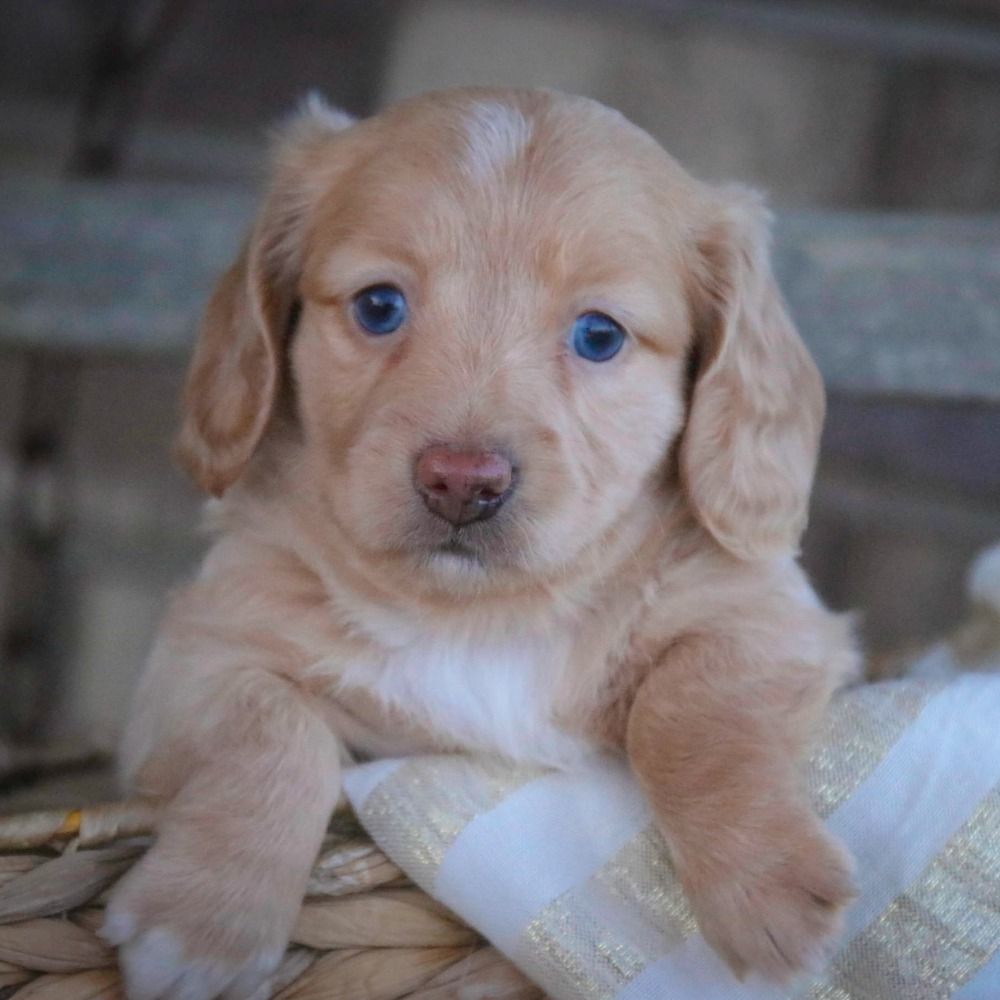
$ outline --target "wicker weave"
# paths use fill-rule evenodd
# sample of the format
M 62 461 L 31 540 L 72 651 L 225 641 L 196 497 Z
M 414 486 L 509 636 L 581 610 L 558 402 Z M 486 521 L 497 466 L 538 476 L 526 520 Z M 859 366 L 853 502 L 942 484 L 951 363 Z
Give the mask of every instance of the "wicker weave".
M 283 1000 L 443 1000 L 464 997 L 477 1000 L 540 1000 L 542 993 L 472 930 L 418 888 L 366 837 L 349 811 L 335 814 L 312 874 L 305 901 L 286 956 L 276 976 L 271 996 Z M 101 924 L 107 890 L 141 855 L 151 840 L 156 810 L 149 802 L 134 801 L 78 810 L 0 818 L 0 1000 L 111 1000 L 122 996 L 114 953 L 94 932 Z

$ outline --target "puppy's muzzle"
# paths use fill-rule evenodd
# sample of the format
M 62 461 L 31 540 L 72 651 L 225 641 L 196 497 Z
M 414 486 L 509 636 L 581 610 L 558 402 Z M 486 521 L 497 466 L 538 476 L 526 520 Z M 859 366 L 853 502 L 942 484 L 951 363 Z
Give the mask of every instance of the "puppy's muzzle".
M 456 450 L 444 445 L 436 445 L 428 448 L 417 458 L 414 474 L 414 485 L 429 511 L 457 527 L 492 517 L 514 491 L 514 471 L 509 460 L 495 451 Z

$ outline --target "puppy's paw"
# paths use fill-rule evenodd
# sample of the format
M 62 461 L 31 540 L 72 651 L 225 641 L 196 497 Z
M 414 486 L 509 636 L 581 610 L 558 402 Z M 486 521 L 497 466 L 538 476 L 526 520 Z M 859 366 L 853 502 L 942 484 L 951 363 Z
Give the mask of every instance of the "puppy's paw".
M 744 864 L 727 869 L 727 874 L 691 890 L 692 904 L 703 935 L 740 979 L 752 971 L 777 982 L 786 983 L 803 973 L 818 973 L 832 956 L 841 929 L 843 910 L 856 894 L 852 879 L 852 865 L 846 852 L 810 817 L 808 822 L 800 822 L 744 855 Z
M 273 897 L 265 890 L 271 880 L 260 872 L 239 872 L 227 865 L 224 874 L 186 862 L 157 845 L 115 888 L 100 935 L 119 950 L 119 961 L 128 1000 L 254 1000 L 268 995 L 267 983 L 283 956 L 296 911 L 279 889 Z

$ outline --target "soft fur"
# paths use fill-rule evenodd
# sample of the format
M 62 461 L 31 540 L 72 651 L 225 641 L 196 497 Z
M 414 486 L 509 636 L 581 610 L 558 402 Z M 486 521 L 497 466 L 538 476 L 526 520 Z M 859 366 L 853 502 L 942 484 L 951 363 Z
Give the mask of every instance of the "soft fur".
M 178 455 L 196 480 L 216 497 L 211 515 L 218 537 L 198 577 L 174 599 L 140 688 L 123 756 L 134 787 L 166 802 L 157 844 L 114 892 L 105 934 L 118 945 L 132 1000 L 251 996 L 277 964 L 301 900 L 307 873 L 337 794 L 343 754 L 377 755 L 471 749 L 567 767 L 597 746 L 626 751 L 670 847 L 704 934 L 735 969 L 785 979 L 822 959 L 851 891 L 848 860 L 804 804 L 795 766 L 832 689 L 852 673 L 856 661 L 845 622 L 822 609 L 794 559 L 805 518 L 823 412 L 821 380 L 787 315 L 769 268 L 767 214 L 752 192 L 701 184 L 621 115 L 585 99 L 531 91 L 463 90 L 425 96 L 353 125 L 313 100 L 279 141 L 272 183 L 247 243 L 211 298 L 188 378 Z M 427 445 L 443 443 L 502 451 L 518 467 L 518 489 L 493 519 L 453 530 L 425 509 L 413 485 L 414 460 Z M 349 306 L 357 290 L 387 281 L 405 290 L 411 315 L 400 332 L 375 339 L 358 329 Z M 573 318 L 590 309 L 610 313 L 629 330 L 629 343 L 608 363 L 585 362 L 567 347 Z

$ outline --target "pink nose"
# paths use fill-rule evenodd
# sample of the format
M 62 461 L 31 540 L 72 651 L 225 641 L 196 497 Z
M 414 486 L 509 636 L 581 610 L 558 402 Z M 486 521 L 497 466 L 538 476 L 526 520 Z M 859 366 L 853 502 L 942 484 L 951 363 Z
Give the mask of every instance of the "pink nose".
M 454 450 L 444 444 L 428 447 L 419 457 L 415 467 L 415 485 L 429 511 L 457 526 L 492 517 L 512 492 L 513 472 L 510 461 L 498 453 L 491 451 Z

